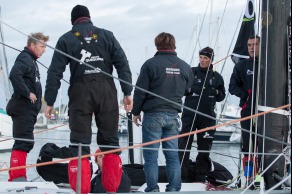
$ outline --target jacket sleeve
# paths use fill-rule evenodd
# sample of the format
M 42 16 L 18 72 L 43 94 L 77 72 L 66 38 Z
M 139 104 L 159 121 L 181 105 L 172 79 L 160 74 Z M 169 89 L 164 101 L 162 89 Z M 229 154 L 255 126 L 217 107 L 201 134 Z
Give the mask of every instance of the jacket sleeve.
M 32 70 L 30 64 L 27 63 L 25 59 L 17 59 L 15 63 L 10 72 L 10 76 L 9 77 L 11 81 L 13 88 L 14 88 L 14 92 L 18 93 L 23 96 L 29 98 L 30 94 L 30 91 L 28 87 L 25 82 L 24 78 L 25 74 Z
M 141 113 L 142 107 L 144 103 L 146 100 L 148 94 L 145 92 L 137 88 L 135 88 L 134 93 L 133 103 L 133 107 L 132 112 L 134 116 L 138 115 Z M 144 64 L 141 69 L 140 74 L 137 81 L 136 86 L 148 91 L 149 89 L 150 80 L 149 75 L 149 71 L 146 64 Z
M 216 96 L 215 97 L 217 102 L 220 102 L 224 100 L 226 96 L 226 93 L 224 83 L 223 77 L 218 73 L 219 80 L 219 84 L 216 89 L 218 92 Z
M 63 78 L 63 73 L 66 69 L 66 65 L 67 65 L 69 61 L 67 57 L 59 52 L 55 51 L 53 55 L 52 61 L 47 73 L 47 77 L 45 91 L 45 100 L 49 106 L 53 106 L 56 100 L 57 94 L 61 84 L 60 80 Z M 66 47 L 66 43 L 60 40 L 57 42 L 56 49 L 57 49 L 65 53 L 66 53 L 67 49 Z
M 117 70 L 118 78 L 132 84 L 132 76 L 128 62 L 128 61 L 124 52 L 122 48 L 114 36 L 112 34 L 113 38 L 113 43 L 111 55 L 112 62 L 116 69 Z M 121 87 L 124 94 L 125 95 L 131 95 L 131 94 L 133 87 L 130 85 L 126 83 L 120 82 Z
M 187 80 L 187 83 L 186 88 L 184 96 L 185 94 L 185 96 L 191 93 L 191 88 L 194 82 L 194 75 L 191 69 L 190 67 L 188 76 Z
M 235 95 L 243 100 L 245 100 L 246 99 L 248 95 L 247 91 L 245 91 L 242 87 L 243 83 L 243 79 L 242 81 L 240 74 L 242 70 L 242 68 L 239 68 L 243 66 L 243 64 L 241 63 L 237 63 L 234 67 L 233 72 L 231 76 L 229 86 L 229 90 L 230 94 Z

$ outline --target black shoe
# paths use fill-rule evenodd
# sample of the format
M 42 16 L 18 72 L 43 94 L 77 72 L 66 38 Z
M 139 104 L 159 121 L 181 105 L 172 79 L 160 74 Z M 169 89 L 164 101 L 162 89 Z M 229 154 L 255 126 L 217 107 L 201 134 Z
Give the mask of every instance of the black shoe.
M 151 189 L 147 187 L 144 191 L 147 192 L 160 192 L 159 188 L 157 188 Z

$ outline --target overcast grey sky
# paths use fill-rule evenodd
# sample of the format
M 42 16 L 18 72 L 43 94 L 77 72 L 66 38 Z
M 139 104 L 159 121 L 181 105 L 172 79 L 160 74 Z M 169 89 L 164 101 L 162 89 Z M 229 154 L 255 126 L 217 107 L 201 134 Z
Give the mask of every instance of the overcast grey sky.
M 87 6 L 90 12 L 93 23 L 97 26 L 112 31 L 121 44 L 128 57 L 133 76 L 133 84 L 135 84 L 140 69 L 145 60 L 151 57 L 155 54 L 154 39 L 157 34 L 161 32 L 168 32 L 174 35 L 176 39 L 177 51 L 179 57 L 190 63 L 193 53 L 194 55 L 194 61 L 191 65 L 196 66 L 198 62 L 198 51 L 200 47 L 212 46 L 215 50 L 215 62 L 228 55 L 228 50 L 239 19 L 245 6 L 246 0 L 212 0 L 212 12 L 210 8 L 211 0 L 49 0 L 45 1 L 31 0 L 0 0 L 2 21 L 10 25 L 26 34 L 33 32 L 41 31 L 50 36 L 50 40 L 48 44 L 54 47 L 59 37 L 66 32 L 70 30 L 72 26 L 70 21 L 71 11 L 75 5 L 80 4 Z M 4 25 L 2 27 L 6 44 L 16 48 L 22 50 L 26 43 L 27 37 Z M 47 52 L 38 60 L 49 67 L 53 52 L 51 48 L 47 48 Z M 6 52 L 10 69 L 18 53 L 6 47 Z M 233 65 L 229 59 L 226 65 L 228 66 L 227 70 L 223 74 L 226 82 L 228 82 Z M 209 6 L 199 39 L 195 52 L 196 39 L 208 4 Z M 46 69 L 40 66 L 41 72 L 41 80 L 44 88 L 46 77 Z M 63 99 L 67 98 L 66 96 L 67 84 L 63 82 Z M 223 16 L 223 22 L 219 35 L 217 40 L 217 33 Z M 65 79 L 69 80 L 69 70 L 65 74 Z M 226 2 L 228 1 L 224 18 L 223 15 Z M 220 69 L 220 63 L 217 68 Z

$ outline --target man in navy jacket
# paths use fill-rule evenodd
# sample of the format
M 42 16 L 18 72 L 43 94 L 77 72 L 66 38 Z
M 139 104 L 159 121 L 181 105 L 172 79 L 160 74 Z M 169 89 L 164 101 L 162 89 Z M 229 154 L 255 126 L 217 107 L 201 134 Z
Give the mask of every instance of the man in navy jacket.
M 155 44 L 158 50 L 153 58 L 150 59 L 145 62 L 142 67 L 136 85 L 157 95 L 161 96 L 178 104 L 182 104 L 182 97 L 184 96 L 185 90 L 189 88 L 193 82 L 193 77 L 190 66 L 178 57 L 175 51 L 175 40 L 172 34 L 162 32 L 155 39 Z M 143 143 L 161 139 L 177 135 L 180 121 L 178 114 L 181 110 L 181 106 L 173 104 L 162 99 L 147 93 L 136 88 L 134 94 L 134 106 L 132 112 L 134 116 L 134 121 L 136 125 L 139 125 L 138 121 L 141 121 L 141 110 L 144 114 L 142 128 L 142 135 Z M 145 162 L 144 168 L 147 186 L 144 192 L 159 192 L 159 186 L 157 185 L 158 179 L 158 165 L 157 160 L 160 143 L 156 143 L 148 146 L 143 150 L 143 154 Z M 166 187 L 166 191 L 180 191 L 181 187 L 181 176 L 180 165 L 177 151 L 165 150 L 163 152 L 165 156 L 168 179 L 168 184 Z M 162 147 L 165 149 L 172 149 L 176 150 L 178 148 L 177 139 L 173 139 L 162 143 Z M 149 150 L 146 148 L 153 148 Z

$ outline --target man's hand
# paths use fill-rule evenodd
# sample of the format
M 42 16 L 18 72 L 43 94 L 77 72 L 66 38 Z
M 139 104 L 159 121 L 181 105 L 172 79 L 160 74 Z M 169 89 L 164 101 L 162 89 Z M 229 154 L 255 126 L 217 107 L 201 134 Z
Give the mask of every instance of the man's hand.
M 52 117 L 53 106 L 47 106 L 45 110 L 45 116 L 47 119 L 51 119 Z
M 139 115 L 137 115 L 133 117 L 133 121 L 139 128 L 141 121 L 141 116 Z M 138 121 L 139 121 L 139 122 L 138 123 Z
M 29 99 L 31 100 L 31 103 L 35 103 L 37 99 L 35 94 L 34 93 L 30 93 Z
M 133 106 L 133 101 L 131 96 L 125 96 L 125 98 L 123 100 L 124 106 L 124 110 L 125 108 L 126 112 L 130 112 L 132 110 Z

